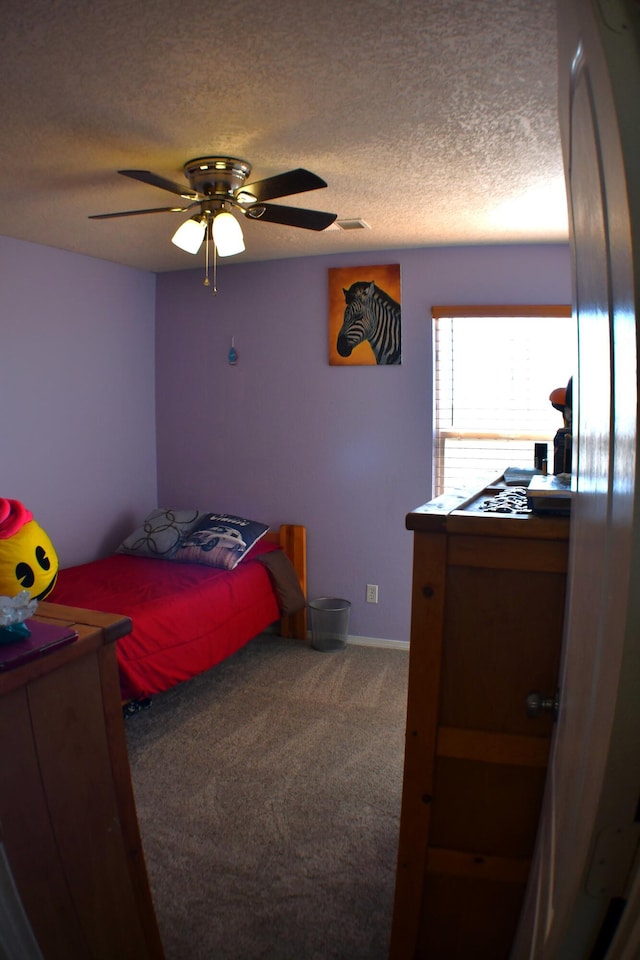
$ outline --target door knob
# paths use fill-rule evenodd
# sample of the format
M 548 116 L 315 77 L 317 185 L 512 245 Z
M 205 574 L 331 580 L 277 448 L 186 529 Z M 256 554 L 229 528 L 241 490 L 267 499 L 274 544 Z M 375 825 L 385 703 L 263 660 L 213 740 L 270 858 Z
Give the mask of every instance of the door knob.
M 553 697 L 545 697 L 538 691 L 531 691 L 526 698 L 526 712 L 528 717 L 532 718 L 536 718 L 543 713 L 551 713 L 554 721 L 557 720 L 559 704 L 559 694 L 558 690 Z

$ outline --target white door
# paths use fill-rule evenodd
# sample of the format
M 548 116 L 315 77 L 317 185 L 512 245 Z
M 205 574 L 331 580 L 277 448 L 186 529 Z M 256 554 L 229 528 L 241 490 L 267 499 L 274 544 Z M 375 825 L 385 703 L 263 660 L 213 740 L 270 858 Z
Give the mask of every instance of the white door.
M 574 263 L 574 300 L 578 321 L 577 430 L 574 424 L 576 491 L 573 502 L 567 617 L 560 683 L 560 710 L 554 738 L 535 860 L 512 960 L 577 960 L 604 957 L 624 909 L 636 863 L 640 785 L 640 524 L 636 442 L 638 430 L 637 292 L 640 287 L 640 250 L 633 252 L 632 236 L 640 249 L 640 46 L 620 0 L 559 0 L 561 121 L 571 216 Z M 619 927 L 618 938 L 635 936 L 627 915 Z

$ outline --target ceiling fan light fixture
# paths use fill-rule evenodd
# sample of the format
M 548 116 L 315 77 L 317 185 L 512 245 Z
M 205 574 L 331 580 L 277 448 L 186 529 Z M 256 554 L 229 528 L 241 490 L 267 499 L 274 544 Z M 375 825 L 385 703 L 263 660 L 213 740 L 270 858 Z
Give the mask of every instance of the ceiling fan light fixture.
M 245 246 L 241 226 L 234 216 L 230 213 L 226 211 L 222 211 L 216 215 L 213 221 L 212 230 L 213 238 L 217 252 L 220 257 L 226 257 L 238 254 L 245 250 Z
M 192 254 L 197 254 L 202 244 L 204 238 L 206 227 L 206 219 L 197 219 L 191 218 L 182 223 L 172 237 L 172 242 L 181 249 Z
M 228 257 L 242 253 L 246 249 L 240 223 L 228 210 L 234 208 L 250 219 L 316 231 L 325 230 L 333 224 L 338 215 L 317 210 L 286 206 L 268 201 L 326 187 L 327 183 L 320 177 L 303 168 L 299 168 L 247 183 L 252 167 L 246 160 L 221 156 L 206 156 L 187 161 L 182 168 L 188 186 L 147 170 L 119 170 L 118 173 L 137 181 L 163 190 L 189 201 L 187 205 L 117 212 L 91 216 L 94 220 L 158 213 L 198 211 L 178 227 L 171 239 L 175 246 L 193 255 L 197 254 L 203 244 L 205 248 L 205 286 L 209 285 L 209 267 L 213 266 L 213 292 L 216 293 L 216 266 L 218 257 Z

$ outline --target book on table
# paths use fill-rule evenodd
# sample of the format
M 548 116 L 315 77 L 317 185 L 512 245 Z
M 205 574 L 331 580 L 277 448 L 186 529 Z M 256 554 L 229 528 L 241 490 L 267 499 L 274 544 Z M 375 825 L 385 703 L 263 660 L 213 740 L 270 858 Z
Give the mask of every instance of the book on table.
M 24 623 L 29 631 L 29 636 L 17 637 L 15 641 L 0 642 L 0 671 L 14 668 L 53 651 L 74 641 L 78 635 L 73 623 L 52 623 L 28 618 Z M 9 631 L 5 629 L 4 638 L 8 635 Z
M 572 492 L 571 475 L 567 474 L 534 476 L 527 489 L 527 498 L 530 508 L 535 512 L 562 514 L 570 514 Z

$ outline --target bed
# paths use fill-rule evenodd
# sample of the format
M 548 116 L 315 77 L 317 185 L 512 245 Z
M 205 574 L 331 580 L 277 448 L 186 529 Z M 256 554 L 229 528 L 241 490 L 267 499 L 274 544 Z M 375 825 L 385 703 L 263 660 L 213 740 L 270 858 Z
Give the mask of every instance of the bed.
M 138 701 L 165 690 L 208 669 L 230 656 L 254 637 L 279 622 L 278 632 L 283 636 L 306 639 L 306 529 L 300 525 L 282 525 L 276 530 L 239 517 L 196 511 L 154 510 L 111 556 L 60 570 L 49 602 L 127 616 L 132 620 L 132 632 L 116 642 L 122 701 Z

